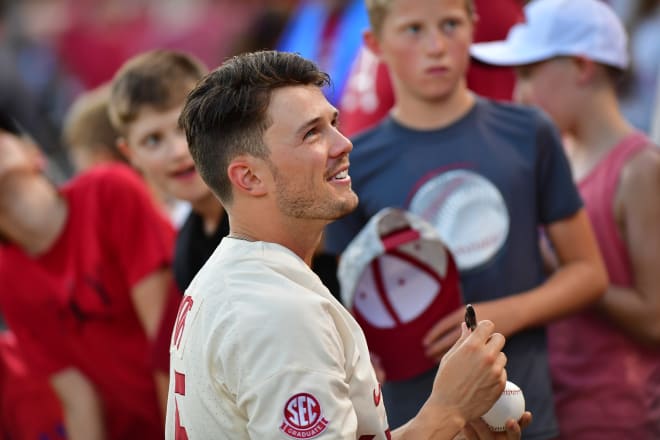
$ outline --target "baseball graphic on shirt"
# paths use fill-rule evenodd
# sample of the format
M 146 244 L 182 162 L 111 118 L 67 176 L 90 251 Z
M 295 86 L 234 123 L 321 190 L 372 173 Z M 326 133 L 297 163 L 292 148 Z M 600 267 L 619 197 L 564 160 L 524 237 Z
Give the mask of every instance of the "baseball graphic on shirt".
M 522 416 L 525 410 L 525 400 L 521 389 L 513 382 L 507 381 L 505 388 L 502 394 L 489 411 L 485 413 L 482 417 L 492 431 L 501 432 L 506 430 L 505 424 L 508 419 L 512 419 L 518 421 Z
M 410 211 L 418 215 L 433 225 L 454 256 L 459 270 L 463 271 L 477 268 L 490 261 L 504 245 L 509 231 L 509 214 L 502 195 L 493 183 L 475 172 L 463 169 L 458 169 L 445 172 L 434 177 L 423 184 L 415 194 L 410 203 Z

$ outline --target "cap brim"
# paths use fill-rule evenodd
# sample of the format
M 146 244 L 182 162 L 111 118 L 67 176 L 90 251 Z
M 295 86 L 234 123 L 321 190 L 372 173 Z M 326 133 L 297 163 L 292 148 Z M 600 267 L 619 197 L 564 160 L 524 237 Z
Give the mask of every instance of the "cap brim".
M 470 50 L 471 56 L 480 61 L 489 64 L 500 66 L 516 66 L 534 63 L 551 58 L 556 55 L 547 51 L 530 50 L 529 48 L 514 47 L 507 41 L 496 41 L 492 42 L 475 43 L 471 45 Z

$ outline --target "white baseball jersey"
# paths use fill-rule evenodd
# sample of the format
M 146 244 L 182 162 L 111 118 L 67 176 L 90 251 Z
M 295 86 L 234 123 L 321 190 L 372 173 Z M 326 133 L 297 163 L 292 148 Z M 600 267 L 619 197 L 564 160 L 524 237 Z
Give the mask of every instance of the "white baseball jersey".
M 181 304 L 171 343 L 171 373 L 166 426 L 166 440 L 224 439 L 386 439 L 390 438 L 384 407 L 364 336 L 357 323 L 302 260 L 288 249 L 276 244 L 225 238 L 190 285 Z

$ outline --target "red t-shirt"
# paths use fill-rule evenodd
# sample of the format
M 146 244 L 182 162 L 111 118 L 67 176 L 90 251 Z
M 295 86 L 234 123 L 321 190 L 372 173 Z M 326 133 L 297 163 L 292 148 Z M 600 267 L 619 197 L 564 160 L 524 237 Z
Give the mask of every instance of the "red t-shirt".
M 4 330 L 0 335 L 0 440 L 47 440 L 66 439 L 62 413 L 59 401 L 45 378 L 36 374 L 27 367 L 14 335 Z
M 162 439 L 164 435 L 162 417 L 158 406 L 151 364 L 151 348 L 132 303 L 131 288 L 155 270 L 170 266 L 175 232 L 154 205 L 142 181 L 130 168 L 120 165 L 112 165 L 98 168 L 75 179 L 61 190 L 69 209 L 67 223 L 59 238 L 47 252 L 34 259 L 15 246 L 0 248 L 0 307 L 9 326 L 15 334 L 28 364 L 39 373 L 50 375 L 68 367 L 75 367 L 89 378 L 102 398 L 109 439 Z
M 346 136 L 352 136 L 374 125 L 386 115 L 394 103 L 394 96 L 387 67 L 363 47 L 358 55 L 348 79 L 340 104 L 341 130 Z M 517 0 L 476 0 L 475 4 L 479 18 L 476 24 L 474 42 L 491 41 L 505 39 L 510 28 L 524 18 L 521 2 Z M 515 81 L 513 70 L 509 68 L 492 66 L 473 61 L 467 73 L 467 86 L 478 95 L 500 100 L 511 100 Z

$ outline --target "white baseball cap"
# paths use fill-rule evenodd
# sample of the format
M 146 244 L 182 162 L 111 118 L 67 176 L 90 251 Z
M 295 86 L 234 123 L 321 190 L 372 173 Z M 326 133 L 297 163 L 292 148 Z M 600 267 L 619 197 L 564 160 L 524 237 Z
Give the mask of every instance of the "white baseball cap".
M 582 56 L 600 63 L 624 69 L 628 66 L 629 60 L 627 49 L 627 35 L 622 23 L 611 8 L 602 0 L 533 0 L 524 7 L 525 22 L 514 25 L 510 30 L 505 41 L 474 43 L 470 50 L 473 57 L 485 63 L 504 66 L 512 66 L 529 64 L 549 59 L 558 56 Z
M 452 255 L 440 238 L 432 225 L 414 214 L 400 209 L 386 208 L 375 214 L 346 249 L 340 261 L 338 273 L 343 301 L 362 328 L 371 351 L 378 356 L 389 380 L 400 380 L 413 377 L 436 366 L 436 362 L 425 355 L 422 339 L 439 319 L 460 307 L 462 303 L 458 271 Z

